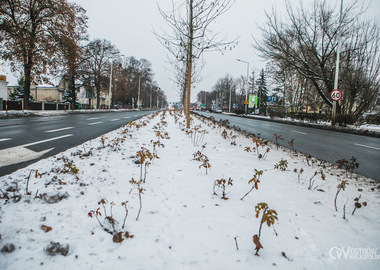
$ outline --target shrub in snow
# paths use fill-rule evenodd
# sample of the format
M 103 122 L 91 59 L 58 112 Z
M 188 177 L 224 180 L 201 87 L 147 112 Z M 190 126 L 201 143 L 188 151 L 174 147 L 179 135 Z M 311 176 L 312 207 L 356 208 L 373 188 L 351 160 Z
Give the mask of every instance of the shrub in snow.
M 143 147 L 141 147 L 141 150 L 136 153 L 137 160 L 139 165 L 140 165 L 140 181 L 141 179 L 143 183 L 145 183 L 147 171 L 147 167 L 149 167 L 151 163 L 150 161 L 153 159 L 153 156 L 151 152 L 147 149 Z M 143 167 L 144 169 L 144 177 L 143 174 Z
M 298 176 L 298 183 L 300 183 L 300 177 L 303 172 L 304 172 L 303 168 L 302 167 L 299 171 L 296 167 L 294 170 L 295 174 L 296 172 Z
M 201 162 L 201 165 L 199 167 L 200 170 L 203 166 L 206 170 L 206 174 L 208 173 L 208 169 L 211 168 L 211 163 L 210 165 L 208 157 L 204 154 L 202 153 L 203 151 L 206 147 L 204 144 L 201 151 L 197 151 L 197 152 L 193 154 L 193 160 L 195 160 Z
M 62 245 L 58 242 L 55 242 L 51 241 L 49 245 L 45 247 L 45 249 L 44 250 L 47 255 L 54 256 L 58 254 L 65 256 L 68 254 L 69 250 L 69 245 L 67 244 Z
M 221 198 L 225 200 L 229 200 L 228 199 L 226 196 L 226 187 L 229 186 L 233 186 L 233 181 L 230 177 L 228 180 L 221 178 L 223 179 L 216 180 L 214 181 L 213 192 L 214 195 L 217 195 L 216 190 L 215 188 L 217 187 L 218 189 L 222 191 L 222 196 Z
M 268 227 L 273 226 L 276 219 L 277 220 L 278 220 L 277 216 L 277 212 L 274 210 L 269 208 L 269 206 L 265 202 L 259 203 L 255 206 L 256 218 L 259 218 L 260 214 L 261 211 L 262 213 L 260 224 L 258 236 L 256 233 L 253 237 L 253 241 L 256 247 L 255 249 L 256 251 L 255 255 L 259 256 L 258 252 L 263 247 L 260 242 L 261 232 L 262 227 L 263 223 L 266 223 Z M 275 231 L 276 235 L 278 234 Z
M 89 217 L 95 217 L 100 225 L 104 231 L 112 235 L 113 235 L 113 241 L 116 243 L 121 243 L 125 239 L 132 238 L 135 236 L 130 235 L 128 231 L 123 231 L 128 214 L 128 201 L 120 203 L 125 210 L 125 215 L 123 220 L 123 224 L 120 230 L 116 227 L 119 224 L 113 215 L 112 209 L 115 204 L 112 201 L 109 205 L 109 211 L 107 212 L 108 201 L 106 199 L 102 199 L 98 203 L 98 205 L 102 205 L 95 210 L 91 210 L 88 214 Z M 99 218 L 103 216 L 105 217 L 102 223 Z M 104 213 L 102 214 L 101 207 Z
M 43 193 L 38 196 L 43 199 L 46 203 L 52 204 L 57 203 L 62 200 L 68 198 L 69 196 L 69 195 L 67 191 L 63 193 L 62 192 L 54 193 Z
M 248 182 L 249 185 L 252 185 L 251 189 L 240 199 L 242 200 L 254 189 L 258 190 L 258 183 L 260 183 L 260 177 L 263 173 L 263 171 L 262 170 L 258 171 L 259 170 L 255 169 L 255 174 L 254 172 L 253 178 L 251 178 Z
M 349 162 L 348 160 L 347 160 L 343 158 L 343 159 L 336 161 L 337 167 L 340 169 L 344 169 L 346 173 L 346 177 L 348 176 L 348 172 L 352 173 L 351 174 L 351 178 L 352 178 L 353 172 L 354 169 L 359 167 L 359 163 L 355 161 L 357 160 L 356 158 L 352 156 Z
M 326 178 L 325 174 L 324 174 L 323 170 L 319 170 L 321 171 L 315 171 L 314 175 L 309 179 L 309 184 L 308 188 L 310 191 L 313 187 L 316 180 L 317 179 L 313 179 L 319 174 L 320 174 L 322 180 L 325 180 Z
M 276 169 L 279 169 L 283 171 L 285 171 L 286 170 L 288 165 L 288 161 L 283 159 L 281 159 L 278 163 L 274 165 L 275 170 Z
M 12 253 L 15 249 L 15 248 L 14 244 L 10 243 L 6 244 L 2 247 L 1 252 L 4 253 Z
M 358 198 L 357 196 L 354 200 L 355 204 L 354 202 L 354 209 L 352 213 L 353 216 L 355 212 L 355 211 L 363 206 L 363 207 L 367 206 L 367 202 L 359 202 L 361 197 L 361 196 L 360 194 Z
M 341 180 L 341 181 L 337 187 L 337 190 L 334 201 L 335 210 L 338 211 L 337 208 L 337 200 L 338 194 L 342 191 L 340 190 L 345 190 L 347 183 L 347 181 L 345 180 Z
M 142 206 L 142 196 L 140 195 L 144 194 L 145 189 L 141 187 L 142 181 L 143 180 L 135 181 L 133 177 L 132 180 L 128 181 L 132 184 L 133 184 L 137 185 L 137 189 L 139 198 L 139 209 L 136 219 L 137 221 L 141 212 Z
M 264 153 L 260 153 L 260 147 L 263 148 L 264 148 L 264 146 L 268 144 L 268 142 L 263 140 L 262 139 L 258 137 L 255 137 L 252 139 L 255 145 L 256 152 L 259 159 L 265 159 L 266 155 L 270 152 L 270 148 L 268 147 Z
M 279 145 L 278 142 L 279 140 L 283 140 L 282 136 L 276 133 L 272 134 L 274 135 L 276 146 L 278 150 Z

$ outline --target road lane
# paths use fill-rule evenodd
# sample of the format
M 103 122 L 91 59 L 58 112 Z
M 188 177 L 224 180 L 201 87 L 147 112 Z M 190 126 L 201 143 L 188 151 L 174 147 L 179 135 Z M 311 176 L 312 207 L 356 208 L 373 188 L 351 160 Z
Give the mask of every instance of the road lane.
M 231 126 L 235 125 L 248 132 L 258 135 L 263 138 L 270 141 L 274 141 L 274 133 L 281 135 L 284 140 L 280 140 L 279 144 L 289 148 L 289 141 L 294 140 L 294 149 L 301 152 L 323 159 L 331 163 L 335 163 L 336 161 L 344 158 L 349 160 L 353 155 L 359 163 L 359 168 L 355 172 L 374 179 L 380 182 L 380 138 L 345 133 L 309 127 L 297 126 L 286 124 L 247 118 L 212 113 L 200 112 L 196 112 L 208 117 L 212 116 L 217 120 L 222 119 L 229 120 Z
M 48 157 L 56 154 L 95 138 L 118 128 L 147 114 L 151 113 L 151 111 L 126 111 L 122 112 L 106 112 L 86 114 L 74 114 L 55 116 L 15 119 L 0 119 L 0 156 L 0 176 L 8 174 L 18 169 L 26 166 L 40 159 Z

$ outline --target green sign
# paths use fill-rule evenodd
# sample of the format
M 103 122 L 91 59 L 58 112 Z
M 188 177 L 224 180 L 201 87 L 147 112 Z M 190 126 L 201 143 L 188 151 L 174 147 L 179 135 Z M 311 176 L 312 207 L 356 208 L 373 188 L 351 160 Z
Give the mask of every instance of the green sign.
M 257 108 L 257 103 L 258 99 L 257 95 L 249 95 L 248 103 L 249 102 L 248 108 L 254 108 L 256 106 Z

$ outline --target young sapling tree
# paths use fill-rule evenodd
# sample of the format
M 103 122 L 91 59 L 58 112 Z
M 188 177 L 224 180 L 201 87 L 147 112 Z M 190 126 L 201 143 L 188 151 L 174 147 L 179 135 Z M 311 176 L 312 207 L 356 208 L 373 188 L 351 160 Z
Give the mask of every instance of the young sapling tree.
M 350 160 L 351 161 L 349 161 L 344 158 L 340 160 L 336 161 L 337 167 L 340 169 L 344 169 L 346 173 L 346 177 L 348 177 L 348 173 L 350 172 L 351 173 L 351 177 L 352 179 L 354 169 L 359 167 L 359 163 L 358 163 L 356 158 L 352 156 Z
M 141 150 L 136 153 L 136 157 L 138 158 L 138 162 L 140 166 L 140 180 L 141 180 L 145 183 L 146 178 L 146 174 L 147 168 L 150 164 L 150 160 L 154 159 L 153 158 L 153 156 L 151 152 L 147 149 L 143 147 L 142 146 Z M 144 177 L 143 179 L 143 167 L 145 168 Z
M 345 180 L 340 180 L 342 181 L 338 184 L 337 189 L 337 190 L 334 201 L 335 210 L 338 211 L 337 206 L 337 200 L 338 194 L 342 191 L 340 190 L 345 190 L 347 183 L 347 181 Z
M 355 211 L 363 206 L 363 207 L 367 206 L 367 202 L 359 202 L 361 197 L 361 196 L 360 194 L 358 198 L 357 196 L 354 200 L 355 204 L 354 202 L 354 208 L 352 214 L 353 216 L 355 212 Z
M 124 231 L 118 230 L 116 226 L 118 223 L 114 217 L 113 216 L 112 208 L 114 205 L 113 201 L 110 204 L 110 215 L 107 215 L 106 205 L 109 202 L 105 199 L 103 199 L 98 202 L 98 205 L 102 205 L 103 210 L 104 214 L 104 223 L 101 222 L 99 218 L 100 217 L 102 216 L 101 207 L 99 207 L 95 210 L 96 211 L 92 210 L 87 214 L 91 218 L 95 216 L 99 224 L 104 231 L 112 235 L 113 235 L 113 242 L 117 243 L 121 243 L 124 239 L 132 238 L 135 237 L 128 232 L 129 231 Z M 123 223 L 122 229 L 124 229 L 126 220 L 128 215 L 128 211 L 127 204 L 129 202 L 124 202 L 120 205 L 124 206 L 126 212 Z M 108 226 L 107 226 L 105 222 L 107 222 Z M 111 230 L 109 226 L 109 224 L 111 226 Z
M 225 200 L 229 200 L 228 199 L 226 196 L 226 186 L 233 186 L 233 181 L 230 177 L 228 180 L 221 178 L 223 179 L 216 180 L 214 181 L 213 192 L 214 195 L 218 195 L 217 194 L 215 190 L 215 187 L 218 187 L 222 192 L 222 196 L 221 198 Z
M 288 144 L 291 148 L 293 152 L 294 151 L 295 153 L 294 146 L 294 139 L 291 139 L 288 143 Z
M 304 172 L 303 168 L 302 168 L 298 171 L 297 167 L 296 169 L 295 167 L 294 172 L 297 173 L 298 177 L 298 183 L 300 183 L 300 177 L 303 172 Z
M 132 184 L 133 184 L 137 185 L 137 189 L 139 198 L 139 210 L 137 215 L 136 220 L 137 221 L 140 215 L 142 207 L 142 196 L 140 195 L 144 194 L 145 189 L 141 187 L 142 182 L 143 184 L 142 180 L 136 181 L 135 181 L 133 177 L 129 182 Z
M 31 192 L 29 192 L 29 185 L 30 179 L 32 172 L 35 172 L 35 178 L 42 177 L 42 174 L 39 173 L 38 170 L 36 170 L 32 169 L 30 172 L 27 180 L 25 194 L 27 195 L 31 195 Z
M 258 236 L 256 233 L 253 237 L 253 242 L 255 243 L 256 247 L 255 249 L 256 251 L 255 255 L 259 256 L 258 252 L 263 247 L 260 242 L 261 232 L 262 227 L 263 223 L 266 223 L 268 227 L 269 227 L 274 224 L 275 220 L 278 220 L 277 213 L 275 210 L 269 208 L 269 206 L 265 202 L 259 203 L 255 206 L 256 218 L 259 218 L 260 214 L 261 211 L 262 213 L 260 224 Z
M 277 150 L 279 146 L 278 142 L 279 140 L 283 140 L 282 136 L 276 133 L 273 134 L 273 135 L 275 139 L 276 146 Z
M 287 168 L 288 164 L 287 160 L 281 159 L 278 163 L 274 165 L 275 170 L 276 169 L 279 169 L 283 171 L 285 171 Z
M 251 188 L 240 200 L 242 200 L 254 189 L 258 190 L 258 183 L 260 183 L 260 177 L 263 173 L 263 171 L 262 170 L 258 171 L 259 170 L 255 169 L 255 174 L 254 172 L 253 178 L 248 181 L 248 184 L 252 185 Z
M 324 170 L 319 170 L 321 171 L 315 171 L 314 175 L 309 179 L 309 183 L 308 190 L 311 190 L 313 187 L 316 180 L 317 179 L 313 179 L 319 174 L 321 175 L 321 179 L 324 180 L 326 179 L 326 177 L 323 171 Z

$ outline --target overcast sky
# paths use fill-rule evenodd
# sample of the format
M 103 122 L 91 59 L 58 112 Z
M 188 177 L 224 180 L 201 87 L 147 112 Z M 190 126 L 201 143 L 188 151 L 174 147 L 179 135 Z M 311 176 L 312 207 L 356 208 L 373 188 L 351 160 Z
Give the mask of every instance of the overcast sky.
M 158 12 L 157 3 L 165 10 L 170 9 L 172 0 L 71 0 L 86 9 L 89 20 L 89 31 L 90 39 L 100 38 L 110 40 L 120 51 L 122 55 L 148 59 L 152 64 L 155 78 L 159 85 L 165 92 L 170 102 L 179 100 L 178 91 L 172 81 L 171 67 L 166 62 L 167 52 L 158 41 L 153 32 L 153 27 L 158 33 L 166 24 Z M 261 37 L 257 27 L 265 22 L 265 15 L 264 10 L 270 11 L 274 6 L 280 13 L 284 8 L 284 0 L 236 0 L 231 9 L 212 26 L 214 30 L 220 30 L 227 35 L 230 40 L 239 37 L 239 45 L 234 49 L 223 54 L 216 52 L 205 54 L 206 65 L 201 72 L 202 81 L 197 86 L 193 92 L 193 102 L 197 93 L 203 90 L 210 91 L 217 80 L 227 74 L 234 76 L 246 75 L 247 65 L 235 60 L 239 58 L 249 62 L 251 70 L 256 70 L 256 74 L 265 65 L 256 54 L 252 46 L 253 37 Z M 370 5 L 367 13 L 370 18 L 375 18 L 380 24 L 380 0 L 361 0 Z M 17 82 L 11 74 L 7 74 L 11 85 Z M 341 0 L 327 0 L 339 6 Z M 299 5 L 299 0 L 289 0 L 295 5 Z M 303 3 L 308 3 L 313 0 L 304 0 Z M 352 0 L 343 0 L 347 2 Z

